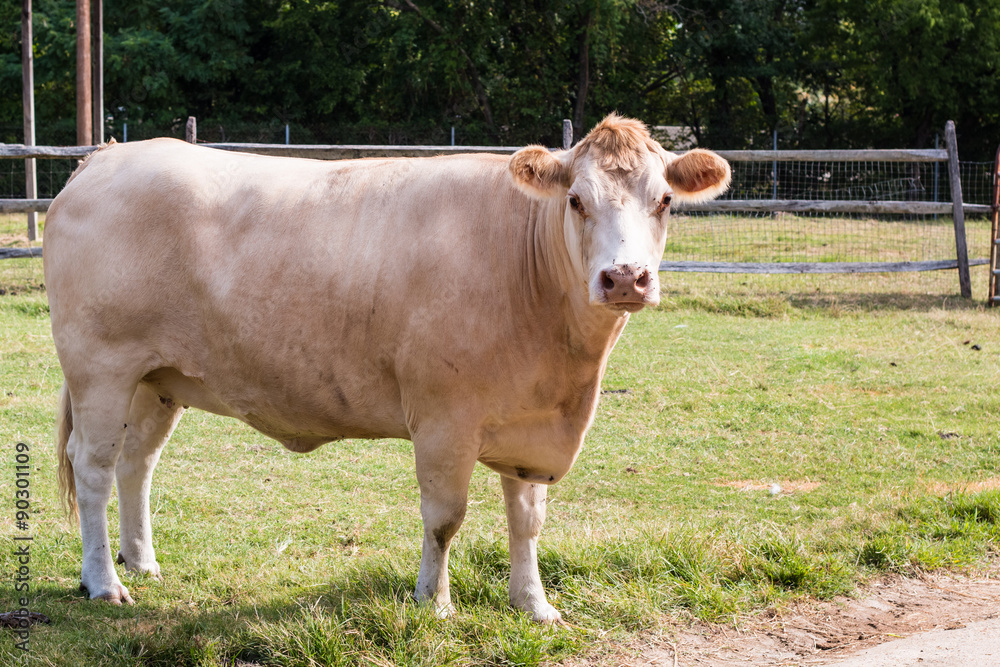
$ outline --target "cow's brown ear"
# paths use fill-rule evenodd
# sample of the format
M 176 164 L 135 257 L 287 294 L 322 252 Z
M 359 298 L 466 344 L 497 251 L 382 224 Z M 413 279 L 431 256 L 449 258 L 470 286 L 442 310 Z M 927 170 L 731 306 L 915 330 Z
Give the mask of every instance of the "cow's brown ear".
M 568 178 L 569 170 L 553 153 L 543 146 L 531 145 L 514 153 L 509 163 L 509 169 L 515 183 L 521 190 L 533 197 L 544 198 L 559 196 L 563 196 L 569 185 Z
M 731 180 L 731 170 L 728 162 L 713 152 L 701 149 L 694 149 L 667 163 L 665 177 L 674 192 L 674 201 L 695 203 L 711 200 L 723 193 L 729 187 Z

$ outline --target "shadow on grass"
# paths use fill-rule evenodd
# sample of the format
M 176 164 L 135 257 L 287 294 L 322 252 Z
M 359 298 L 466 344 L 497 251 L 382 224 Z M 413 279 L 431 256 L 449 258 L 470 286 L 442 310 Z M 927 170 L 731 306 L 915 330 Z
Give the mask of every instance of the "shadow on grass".
M 980 301 L 962 298 L 958 295 L 920 294 L 897 292 L 825 292 L 725 293 L 713 295 L 674 293 L 665 290 L 662 294 L 663 299 L 657 309 L 668 312 L 686 310 L 753 318 L 774 318 L 788 316 L 797 311 L 822 311 L 834 317 L 848 315 L 853 312 L 865 313 L 878 312 L 928 312 L 938 310 L 961 311 L 977 311 L 985 305 Z
M 387 665 L 536 665 L 563 659 L 595 646 L 600 639 L 622 638 L 653 625 L 662 614 L 682 608 L 702 618 L 720 618 L 768 603 L 776 593 L 771 583 L 780 569 L 787 590 L 810 591 L 811 555 L 801 555 L 791 566 L 807 573 L 788 575 L 791 549 L 782 544 L 758 547 L 735 568 L 713 550 L 719 536 L 663 533 L 630 540 L 563 545 L 540 553 L 540 571 L 551 602 L 563 611 L 573 627 L 543 627 L 507 605 L 508 554 L 503 543 L 479 542 L 460 546 L 450 567 L 455 616 L 440 620 L 429 606 L 415 603 L 411 594 L 415 584 L 415 554 L 368 559 L 326 586 L 257 603 L 243 603 L 188 613 L 151 611 L 154 621 L 138 626 L 125 620 L 114 625 L 115 629 L 89 642 L 89 663 L 107 665 L 268 665 L 297 666 L 366 664 Z
M 835 294 L 805 293 L 793 293 L 785 295 L 792 307 L 799 309 L 837 309 L 862 312 L 885 311 L 903 311 L 926 312 L 936 310 L 973 311 L 983 308 L 983 302 L 973 299 L 966 299 L 956 294 L 914 294 L 898 292 L 894 293 L 862 293 L 840 292 Z
M 738 534 L 691 531 L 644 533 L 621 539 L 561 543 L 540 553 L 540 571 L 551 602 L 561 609 L 573 627 L 541 627 L 507 605 L 508 554 L 503 542 L 475 541 L 458 545 L 451 567 L 452 593 L 457 613 L 449 619 L 438 618 L 433 609 L 412 600 L 418 558 L 414 552 L 367 558 L 320 588 L 283 588 L 269 597 L 203 604 L 203 609 L 192 609 L 176 598 L 125 609 L 86 603 L 78 595 L 50 586 L 43 587 L 35 607 L 52 618 L 54 625 L 39 632 L 39 640 L 62 641 L 59 664 L 173 666 L 252 665 L 292 667 L 326 665 L 533 665 L 555 662 L 653 626 L 661 616 L 683 610 L 698 618 L 718 620 L 764 608 L 788 597 L 805 595 L 826 598 L 851 591 L 863 571 L 914 571 L 973 564 L 1000 536 L 1000 491 L 917 498 L 898 510 L 897 517 L 878 527 L 840 536 L 840 546 L 802 542 L 791 529 Z
M 327 665 L 538 665 L 582 651 L 592 633 L 586 630 L 540 626 L 507 605 L 506 574 L 506 552 L 493 543 L 465 548 L 452 569 L 452 592 L 457 613 L 449 619 L 440 619 L 432 608 L 413 600 L 417 561 L 413 554 L 367 559 L 328 584 L 261 600 L 207 605 L 208 609 L 145 607 L 140 597 L 136 608 L 118 608 L 88 602 L 63 590 L 41 595 L 40 608 L 61 607 L 60 629 L 82 625 L 101 629 L 66 639 L 74 643 L 76 662 L 71 659 L 58 664 L 133 666 L 279 665 L 289 667 Z M 67 610 L 64 599 L 80 603 Z

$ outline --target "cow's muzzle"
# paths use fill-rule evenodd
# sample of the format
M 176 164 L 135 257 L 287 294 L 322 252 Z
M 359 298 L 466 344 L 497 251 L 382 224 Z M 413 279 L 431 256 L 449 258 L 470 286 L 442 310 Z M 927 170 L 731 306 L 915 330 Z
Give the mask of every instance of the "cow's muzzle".
M 626 265 L 615 265 L 600 272 L 599 280 L 599 293 L 601 302 L 609 306 L 622 308 L 630 312 L 634 312 L 647 305 L 657 305 L 659 296 L 656 282 L 656 277 L 648 268 L 632 264 Z

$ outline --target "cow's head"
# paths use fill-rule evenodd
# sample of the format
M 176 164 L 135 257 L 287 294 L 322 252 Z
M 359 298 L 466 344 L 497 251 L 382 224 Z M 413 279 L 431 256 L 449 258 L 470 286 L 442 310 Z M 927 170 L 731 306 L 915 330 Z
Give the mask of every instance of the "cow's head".
M 509 167 L 517 187 L 536 199 L 562 199 L 565 241 L 576 277 L 588 286 L 590 303 L 629 313 L 659 302 L 658 266 L 665 247 L 670 202 L 695 202 L 713 199 L 728 187 L 732 173 L 727 162 L 712 152 L 696 149 L 679 157 L 662 149 L 641 122 L 612 114 L 605 118 L 574 149 L 554 153 L 541 146 L 529 146 L 513 154 Z

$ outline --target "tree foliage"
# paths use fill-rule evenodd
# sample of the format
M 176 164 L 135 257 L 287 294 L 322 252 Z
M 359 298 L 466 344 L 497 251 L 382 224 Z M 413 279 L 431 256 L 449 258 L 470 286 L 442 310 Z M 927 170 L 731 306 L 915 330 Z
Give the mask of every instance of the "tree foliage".
M 957 120 L 964 155 L 990 156 L 1000 135 L 1000 112 L 990 102 L 997 100 L 1000 8 L 993 0 L 336 0 L 136 0 L 105 5 L 105 106 L 110 130 L 116 134 L 127 121 L 131 138 L 179 131 L 188 115 L 198 116 L 200 130 L 218 138 L 239 139 L 239 125 L 294 126 L 296 141 L 425 143 L 447 141 L 447 127 L 457 126 L 461 143 L 560 143 L 560 119 L 572 118 L 577 136 L 611 109 L 637 116 L 650 124 L 686 124 L 701 143 L 724 148 L 769 147 L 775 130 L 783 147 L 928 146 L 947 119 Z M 65 0 L 35 0 L 36 101 L 40 142 L 67 143 L 73 141 L 75 33 L 73 3 Z M 0 34 L 0 128 L 6 141 L 20 140 L 20 2 L 0 0 L 0 20 L 9 28 Z

